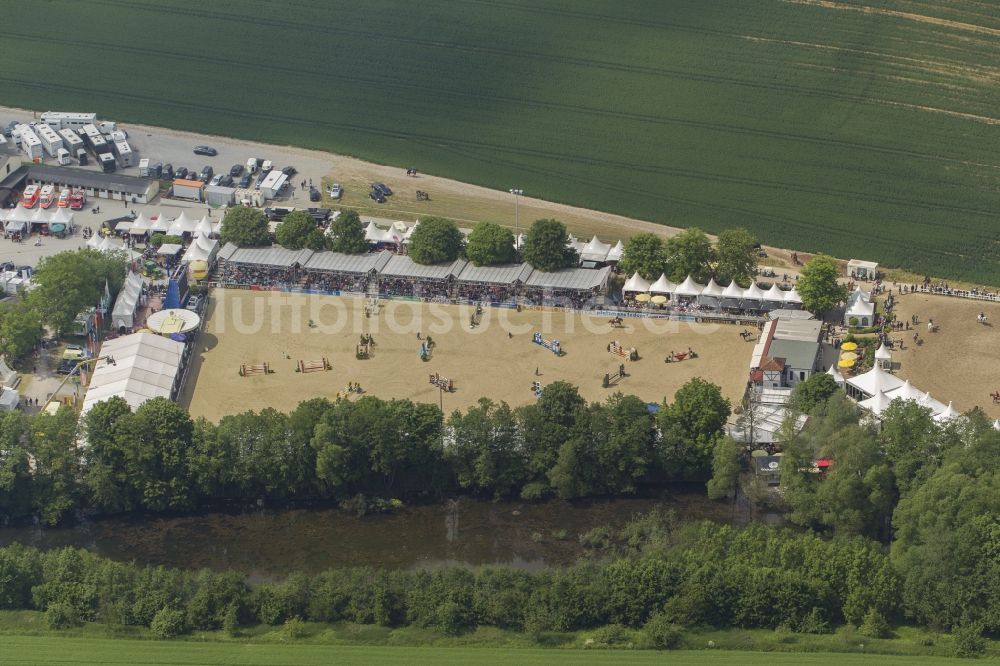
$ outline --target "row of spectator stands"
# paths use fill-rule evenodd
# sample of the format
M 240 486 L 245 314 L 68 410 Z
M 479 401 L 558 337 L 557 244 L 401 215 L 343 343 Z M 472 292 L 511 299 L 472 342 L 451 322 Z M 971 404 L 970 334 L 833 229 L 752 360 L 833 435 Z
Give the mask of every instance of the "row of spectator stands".
M 611 268 L 607 266 L 599 269 L 568 268 L 552 272 L 533 270 L 525 281 L 523 291 L 524 298 L 532 304 L 568 307 L 579 309 L 601 305 L 602 295 L 606 291 Z
M 393 256 L 390 252 L 383 252 L 352 255 L 333 252 L 315 252 L 306 262 L 303 267 L 302 287 L 310 291 L 325 292 L 367 292 L 369 283 L 376 278 Z
M 275 246 L 264 248 L 241 248 L 229 243 L 218 254 L 218 270 L 216 281 L 222 286 L 261 287 L 266 288 L 289 288 L 298 284 L 300 271 L 314 253 L 312 250 L 290 250 Z
M 435 300 L 446 300 L 450 298 L 452 280 L 460 274 L 467 264 L 466 260 L 458 259 L 449 264 L 425 265 L 417 264 L 406 255 L 393 255 L 378 275 L 379 294 L 386 297 L 399 296 Z
M 529 264 L 513 264 L 498 266 L 475 266 L 469 262 L 455 280 L 453 294 L 456 301 L 468 303 L 488 303 L 496 305 L 515 302 L 517 293 L 534 270 Z

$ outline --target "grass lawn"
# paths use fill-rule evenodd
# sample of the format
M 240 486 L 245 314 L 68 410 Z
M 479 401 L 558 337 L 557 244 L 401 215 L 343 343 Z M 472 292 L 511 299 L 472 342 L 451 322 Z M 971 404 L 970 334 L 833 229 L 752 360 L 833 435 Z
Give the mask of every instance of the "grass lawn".
M 770 245 L 873 259 L 925 273 L 978 282 L 997 282 L 1000 247 L 995 241 L 995 211 L 1000 209 L 999 51 L 1000 5 L 967 0 L 939 3 L 899 0 L 866 3 L 764 0 L 753 2 L 563 0 L 370 2 L 294 2 L 278 12 L 264 0 L 224 0 L 201 5 L 186 0 L 50 0 L 44 3 L 6 3 L 4 19 L 9 25 L 45 26 L 47 30 L 8 31 L 1 80 L 8 106 L 96 111 L 102 117 L 329 150 L 504 190 L 520 186 L 529 195 L 683 227 L 697 225 L 711 232 L 744 224 Z M 483 210 L 467 215 L 489 219 Z

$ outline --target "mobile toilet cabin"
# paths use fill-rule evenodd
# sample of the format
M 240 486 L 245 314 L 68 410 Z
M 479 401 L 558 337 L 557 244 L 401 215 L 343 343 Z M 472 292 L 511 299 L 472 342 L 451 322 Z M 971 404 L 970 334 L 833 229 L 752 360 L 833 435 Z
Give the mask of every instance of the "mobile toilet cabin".
M 41 122 L 46 124 L 56 130 L 65 129 L 79 129 L 86 125 L 96 123 L 96 113 L 55 112 L 49 111 L 41 114 Z
M 41 142 L 44 151 L 51 157 L 57 157 L 57 151 L 63 148 L 64 144 L 62 138 L 48 125 L 43 123 L 36 126 L 35 131 Z
M 114 153 L 118 160 L 119 165 L 123 168 L 134 166 L 137 157 L 135 153 L 131 148 L 127 141 L 116 141 L 113 145 Z

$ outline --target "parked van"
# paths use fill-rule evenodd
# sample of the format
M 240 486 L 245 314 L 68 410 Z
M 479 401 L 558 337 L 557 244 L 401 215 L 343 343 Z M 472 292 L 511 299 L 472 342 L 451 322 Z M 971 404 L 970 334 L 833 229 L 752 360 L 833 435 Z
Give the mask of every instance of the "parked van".
M 271 160 L 265 160 L 262 167 L 262 172 L 266 173 L 270 172 L 273 168 L 273 164 Z

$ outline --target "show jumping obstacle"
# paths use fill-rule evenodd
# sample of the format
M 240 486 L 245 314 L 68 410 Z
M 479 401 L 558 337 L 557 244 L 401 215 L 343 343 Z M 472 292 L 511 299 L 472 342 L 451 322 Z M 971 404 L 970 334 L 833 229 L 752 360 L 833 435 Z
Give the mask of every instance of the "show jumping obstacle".
M 606 373 L 603 378 L 602 383 L 602 388 L 608 388 L 613 385 L 615 385 L 622 379 L 628 376 L 625 370 L 624 364 L 620 364 L 616 373 Z
M 454 383 L 453 380 L 441 376 L 437 373 L 429 374 L 429 383 L 437 387 L 445 392 L 449 392 L 450 393 L 455 391 Z
M 481 305 L 477 305 L 474 313 L 470 317 L 470 329 L 474 329 L 480 325 L 483 310 Z
M 542 384 L 538 381 L 533 381 L 532 386 L 532 391 L 534 394 L 536 399 L 540 399 L 542 395 L 543 389 Z
M 533 338 L 533 342 L 551 351 L 558 356 L 562 356 L 564 352 L 562 351 L 560 343 L 558 340 L 545 340 L 540 333 L 534 333 Z
M 607 350 L 611 353 L 622 358 L 624 358 L 630 361 L 639 361 L 639 354 L 635 348 L 625 348 L 617 341 L 612 341 L 607 345 Z
M 303 360 L 299 360 L 296 370 L 297 372 L 306 373 L 332 370 L 332 366 L 326 357 L 324 357 L 318 360 L 311 360 L 307 361 Z
M 241 364 L 239 371 L 239 375 L 243 377 L 247 377 L 259 375 L 264 375 L 274 373 L 267 362 L 260 364 L 251 364 L 253 365 Z

